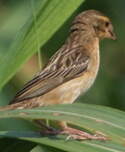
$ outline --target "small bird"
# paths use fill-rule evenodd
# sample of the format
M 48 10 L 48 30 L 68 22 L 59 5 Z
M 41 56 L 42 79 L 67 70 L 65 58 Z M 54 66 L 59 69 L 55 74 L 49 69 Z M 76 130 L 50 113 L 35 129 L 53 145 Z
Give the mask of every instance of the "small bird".
M 33 108 L 42 106 L 46 106 L 58 104 L 72 104 L 80 95 L 85 93 L 91 86 L 95 80 L 98 72 L 100 62 L 99 47 L 99 41 L 105 38 L 107 38 L 115 40 L 116 38 L 115 34 L 113 31 L 113 27 L 111 22 L 109 18 L 104 15 L 100 12 L 95 10 L 88 10 L 83 12 L 76 16 L 72 24 L 70 29 L 69 36 L 62 47 L 51 57 L 47 65 L 30 81 L 24 85 L 23 89 L 21 89 L 10 103 L 10 105 L 1 108 L 0 110 L 4 110 L 23 109 Z M 89 139 L 102 140 L 106 140 L 106 137 L 99 135 L 92 135 L 83 131 L 73 128 L 69 127 L 66 122 L 59 122 L 61 129 L 59 132 L 47 126 L 39 120 L 36 121 L 47 129 L 47 133 L 54 134 L 59 133 L 66 134 L 75 139 Z

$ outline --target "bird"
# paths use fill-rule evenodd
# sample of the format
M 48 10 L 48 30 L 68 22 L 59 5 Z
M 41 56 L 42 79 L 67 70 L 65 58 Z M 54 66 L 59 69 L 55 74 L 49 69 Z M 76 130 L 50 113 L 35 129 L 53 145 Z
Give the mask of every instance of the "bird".
M 33 108 L 52 105 L 61 104 L 72 104 L 81 94 L 85 94 L 86 91 L 91 87 L 95 80 L 99 69 L 100 61 L 99 43 L 102 39 L 107 38 L 115 40 L 116 36 L 114 30 L 111 20 L 101 12 L 96 10 L 86 10 L 77 15 L 73 21 L 70 28 L 68 37 L 60 49 L 49 59 L 48 63 L 44 66 L 42 70 L 36 74 L 34 78 L 25 84 L 23 88 L 16 94 L 14 98 L 10 103 L 10 104 L 4 107 L 0 108 L 0 110 L 28 109 Z M 107 140 L 107 138 L 101 135 L 93 135 L 81 130 L 70 127 L 67 123 L 63 121 L 59 123 L 61 129 L 58 131 L 48 126 L 41 121 L 36 119 L 36 122 L 42 125 L 47 129 L 46 133 L 51 134 L 57 134 L 55 133 L 65 134 L 69 135 L 71 138 L 81 140 L 86 139 L 103 140 Z

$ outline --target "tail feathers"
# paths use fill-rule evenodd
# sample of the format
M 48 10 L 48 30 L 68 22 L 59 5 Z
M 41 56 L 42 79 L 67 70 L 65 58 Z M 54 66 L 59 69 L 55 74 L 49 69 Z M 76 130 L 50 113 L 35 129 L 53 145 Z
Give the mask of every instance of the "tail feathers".
M 12 104 L 2 107 L 0 107 L 0 111 L 10 110 L 21 109 L 29 109 L 41 106 L 39 103 L 40 102 L 32 102 L 32 100 L 30 101 L 26 101 L 28 100 L 21 102 Z
M 1 107 L 0 106 L 0 111 L 12 110 L 17 109 L 13 107 L 15 106 L 9 105 Z
M 26 108 L 26 104 L 23 104 L 26 102 L 21 102 L 23 103 L 16 103 L 9 105 L 1 107 L 0 106 L 0 111 L 13 110 L 18 109 L 22 109 Z

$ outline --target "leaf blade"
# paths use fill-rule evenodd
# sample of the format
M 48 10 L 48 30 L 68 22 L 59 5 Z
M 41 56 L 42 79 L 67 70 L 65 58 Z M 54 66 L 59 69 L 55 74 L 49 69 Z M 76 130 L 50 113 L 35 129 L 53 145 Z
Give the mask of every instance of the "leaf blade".
M 34 33 L 35 32 L 39 33 L 38 38 L 39 36 L 39 41 L 41 42 L 41 46 L 45 44 L 50 38 L 65 21 L 65 20 L 69 18 L 69 17 L 80 5 L 85 0 L 76 0 L 78 1 L 73 0 L 72 3 L 65 1 L 67 0 L 62 0 L 61 3 L 57 0 L 53 1 L 49 1 L 45 0 L 47 1 L 41 1 L 41 6 L 36 13 L 37 17 L 37 26 L 36 31 L 34 31 L 34 27 L 33 18 L 30 18 L 18 34 L 11 48 L 0 60 L 0 66 L 1 64 L 0 73 L 0 88 L 2 88 L 7 82 L 19 69 L 37 50 L 37 46 L 36 37 Z M 48 27 L 47 29 L 45 28 Z
M 69 123 L 80 127 L 87 130 L 92 133 L 94 133 L 99 132 L 104 134 L 115 141 L 116 142 L 122 143 L 124 142 L 125 134 L 124 136 L 125 128 L 125 122 L 123 121 L 125 118 L 125 113 L 121 111 L 112 109 L 113 108 L 109 108 L 102 106 L 96 106 L 84 104 L 75 104 L 71 105 L 60 105 L 45 107 L 38 108 L 32 109 L 22 110 L 18 110 L 10 111 L 0 112 L 0 118 L 7 118 L 11 117 L 14 118 L 33 119 L 40 119 L 40 118 L 44 119 L 48 119 L 64 121 L 70 122 Z M 58 113 L 60 115 L 54 115 Z

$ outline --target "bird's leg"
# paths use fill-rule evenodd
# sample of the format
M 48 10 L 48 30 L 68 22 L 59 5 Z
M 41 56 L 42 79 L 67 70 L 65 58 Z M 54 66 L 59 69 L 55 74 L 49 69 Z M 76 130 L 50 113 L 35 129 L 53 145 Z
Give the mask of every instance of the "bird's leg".
M 85 139 L 92 140 L 104 140 L 102 141 L 108 140 L 108 138 L 102 135 L 97 134 L 93 135 L 90 134 L 86 132 L 82 131 L 78 129 L 72 128 L 67 126 L 66 122 L 60 122 L 60 124 L 63 129 L 64 130 L 60 131 L 60 134 L 63 134 L 68 135 L 67 139 L 72 138 L 72 139 L 81 140 L 87 140 Z
M 45 129 L 46 130 L 41 131 L 40 130 L 41 134 L 46 135 L 55 135 L 59 134 L 60 131 L 50 126 L 46 125 L 44 121 L 42 120 L 35 120 L 33 121 L 41 127 Z
M 53 130 L 53 128 L 45 124 L 46 123 L 42 120 L 34 120 L 34 121 L 38 126 L 43 128 L 47 130 L 51 130 L 49 131 Z
M 41 134 L 44 135 L 57 135 L 59 134 L 64 135 L 68 135 L 67 139 L 68 139 L 72 138 L 70 139 L 81 140 L 100 140 L 104 141 L 109 139 L 105 136 L 98 133 L 98 134 L 93 135 L 88 133 L 84 131 L 82 131 L 78 129 L 72 128 L 68 126 L 67 126 L 66 122 L 59 122 L 58 124 L 61 128 L 61 130 L 53 128 L 53 127 L 48 126 L 41 120 L 35 120 L 35 123 L 40 124 L 38 125 L 42 127 L 46 130 L 41 131 Z

